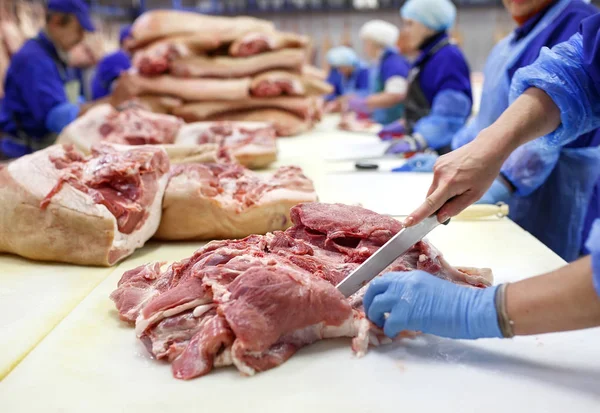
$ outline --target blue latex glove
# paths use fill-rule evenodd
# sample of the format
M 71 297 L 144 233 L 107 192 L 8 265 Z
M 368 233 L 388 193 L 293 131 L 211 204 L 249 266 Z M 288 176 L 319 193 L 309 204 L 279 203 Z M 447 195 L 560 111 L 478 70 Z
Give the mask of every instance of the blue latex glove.
M 507 202 L 511 198 L 512 194 L 511 190 L 503 183 L 499 179 L 495 179 L 491 186 L 487 191 L 482 197 L 481 199 L 476 202 L 476 204 L 490 204 L 494 205 L 500 202 Z
M 382 128 L 378 135 L 382 140 L 388 140 L 396 138 L 405 135 L 405 128 L 404 124 L 400 121 L 396 121 L 389 124 Z
M 439 156 L 434 154 L 428 153 L 420 153 L 422 154 L 417 154 L 410 158 L 401 166 L 397 168 L 392 169 L 392 172 L 433 172 L 433 168 L 435 163 Z
M 55 133 L 59 133 L 69 124 L 76 119 L 79 113 L 79 106 L 67 102 L 57 106 L 50 110 L 46 118 L 46 128 L 50 131 Z
M 362 113 L 366 114 L 371 112 L 370 111 L 367 104 L 367 98 L 365 97 L 354 96 L 349 100 L 348 104 L 348 108 L 352 111 L 356 113 Z
M 398 154 L 410 152 L 417 152 L 426 149 L 427 144 L 423 137 L 418 135 L 414 135 L 410 136 L 406 136 L 400 139 L 394 141 L 388 148 L 385 152 L 385 154 Z
M 482 289 L 460 286 L 421 271 L 390 273 L 372 280 L 363 300 L 366 315 L 373 323 L 382 328 L 388 337 L 394 338 L 402 331 L 407 330 L 418 331 L 443 337 L 462 339 L 473 339 L 495 337 L 502 337 L 495 305 L 495 297 L 497 286 Z

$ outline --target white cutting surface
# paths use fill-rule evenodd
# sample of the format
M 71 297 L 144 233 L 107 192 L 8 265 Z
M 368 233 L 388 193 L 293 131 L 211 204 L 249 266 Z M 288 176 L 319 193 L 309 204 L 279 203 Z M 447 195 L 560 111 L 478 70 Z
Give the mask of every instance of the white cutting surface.
M 400 411 L 451 412 L 598 412 L 600 404 L 600 360 L 597 354 L 600 333 L 598 329 L 508 340 L 451 341 L 432 337 L 424 337 L 373 350 L 363 359 L 353 358 L 347 339 L 321 342 L 302 350 L 283 366 L 250 378 L 242 377 L 232 368 L 216 371 L 205 377 L 187 382 L 172 379 L 168 365 L 150 360 L 129 327 L 120 322 L 108 296 L 125 270 L 152 260 L 172 260 L 189 256 L 200 244 L 149 245 L 130 260 L 125 262 L 88 295 L 0 384 L 0 412 L 196 412 L 201 411 L 250 412 L 396 412 Z M 325 161 L 327 147 L 377 144 L 378 139 L 373 136 L 334 131 L 335 117 L 329 117 L 312 133 L 297 138 L 280 140 L 280 165 L 298 163 L 313 180 L 323 201 L 358 203 L 383 213 L 406 214 L 423 199 L 431 178 L 431 174 L 398 174 L 357 172 L 352 161 L 337 162 Z M 439 227 L 430 238 L 453 264 L 492 267 L 498 282 L 513 281 L 554 269 L 563 264 L 562 260 L 509 220 L 489 219 L 485 221 L 455 221 L 447 227 Z M 6 302 L 1 295 L 2 329 L 9 319 L 13 330 L 1 329 L 0 340 L 18 328 L 19 309 L 46 329 L 40 338 L 53 327 L 43 320 L 52 310 L 53 297 L 67 297 L 73 305 L 86 295 L 84 288 L 56 286 L 49 295 L 43 293 L 48 286 L 40 286 L 37 294 L 28 295 L 46 272 L 39 264 L 31 264 L 11 273 L 28 276 Z M 65 270 L 58 265 L 49 275 L 56 277 L 66 271 L 77 282 L 97 270 Z M 0 292 L 13 289 L 4 277 L 6 258 L 1 256 Z M 402 161 L 381 161 L 382 171 L 388 170 Z M 2 353 L 15 344 L 0 341 Z M 97 282 L 107 274 L 98 269 Z M 15 307 L 17 297 L 23 297 L 20 306 Z
M 190 254 L 194 247 L 163 246 L 142 258 L 127 262 L 101 284 L 54 329 L 0 385 L 0 407 L 7 412 L 193 412 L 205 411 L 244 412 L 393 412 L 408 411 L 431 412 L 597 412 L 600 401 L 600 360 L 597 353 L 600 329 L 507 340 L 452 341 L 428 336 L 374 349 L 361 360 L 352 355 L 348 340 L 342 339 L 319 343 L 304 349 L 280 367 L 250 378 L 241 377 L 233 367 L 215 371 L 204 377 L 185 382 L 172 379 L 169 365 L 150 360 L 134 336 L 134 331 L 120 321 L 108 296 L 115 286 L 123 270 L 153 258 L 166 259 L 179 258 Z M 479 222 L 455 222 L 434 232 L 430 238 L 454 264 L 492 267 L 499 281 L 513 281 L 558 267 L 563 261 L 506 219 L 487 222 L 483 231 Z
M 0 380 L 54 327 L 112 271 L 107 268 L 90 268 L 58 264 L 38 263 L 7 255 L 0 255 Z

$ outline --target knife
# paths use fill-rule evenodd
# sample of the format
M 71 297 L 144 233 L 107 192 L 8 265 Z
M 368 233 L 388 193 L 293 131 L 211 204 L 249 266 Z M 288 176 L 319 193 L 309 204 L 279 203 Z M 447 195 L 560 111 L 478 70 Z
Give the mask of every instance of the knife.
M 347 298 L 356 292 L 384 270 L 398 258 L 405 253 L 415 244 L 421 240 L 429 233 L 440 224 L 435 213 L 418 224 L 401 230 L 351 273 L 335 287 Z M 450 220 L 450 218 L 442 224 L 447 225 Z

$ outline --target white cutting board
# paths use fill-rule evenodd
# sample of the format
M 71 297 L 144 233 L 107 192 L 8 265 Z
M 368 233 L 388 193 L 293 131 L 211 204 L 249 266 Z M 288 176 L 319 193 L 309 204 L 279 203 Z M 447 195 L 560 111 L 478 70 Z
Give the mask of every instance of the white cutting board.
M 352 356 L 348 340 L 325 341 L 305 348 L 280 367 L 250 378 L 242 377 L 232 368 L 217 370 L 202 378 L 184 382 L 172 379 L 169 365 L 150 360 L 131 328 L 119 321 L 112 302 L 108 298 L 125 268 L 120 268 L 93 291 L 0 385 L 0 405 L 5 412 L 99 412 L 258 412 L 262 413 L 277 412 L 361 412 L 523 412 L 532 413 L 597 412 L 600 401 L 600 361 L 597 350 L 600 334 L 599 329 L 509 340 L 452 341 L 428 336 L 371 350 L 362 360 Z M 562 260 L 507 219 L 486 222 L 485 229 L 476 222 L 455 222 L 435 230 L 431 237 L 435 244 L 455 264 L 493 267 L 499 281 L 513 281 L 562 266 Z M 152 259 L 168 259 L 191 254 L 192 248 L 161 247 L 141 260 L 127 263 L 126 267 Z
M 0 380 L 39 342 L 90 292 L 112 271 L 108 268 L 94 268 L 36 262 L 9 255 L 0 255 Z

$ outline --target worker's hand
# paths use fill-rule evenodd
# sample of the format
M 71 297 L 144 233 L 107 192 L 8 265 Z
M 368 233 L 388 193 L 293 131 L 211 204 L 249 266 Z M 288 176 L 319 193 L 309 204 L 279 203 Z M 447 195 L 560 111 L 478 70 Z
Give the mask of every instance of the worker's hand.
M 352 96 L 348 101 L 348 109 L 353 112 L 361 114 L 366 114 L 370 113 L 367 102 L 367 98 L 365 98 L 357 96 Z
M 437 212 L 438 220 L 443 222 L 459 213 L 467 207 L 480 199 L 498 175 L 501 167 L 508 154 L 503 154 L 491 145 L 487 144 L 486 140 L 478 138 L 468 144 L 439 158 L 433 168 L 434 176 L 425 201 L 421 206 L 407 217 L 404 222 L 404 226 L 412 226 Z
M 431 153 L 419 153 L 408 159 L 406 161 L 403 165 L 397 168 L 392 169 L 393 172 L 433 172 L 433 167 L 438 158 L 438 155 Z
M 418 152 L 423 150 L 427 148 L 427 143 L 423 137 L 417 134 L 405 136 L 400 139 L 393 140 L 392 143 L 385 152 L 385 154 L 401 154 L 409 152 Z
M 406 131 L 405 126 L 403 120 L 399 120 L 391 123 L 388 125 L 384 126 L 378 135 L 382 140 L 388 140 L 400 137 L 405 135 Z
M 142 93 L 141 86 L 139 83 L 139 79 L 137 75 L 131 74 L 124 71 L 116 82 L 112 92 L 111 99 L 111 104 L 115 107 L 117 107 L 123 103 L 138 96 Z
M 495 299 L 496 287 L 481 289 L 462 286 L 441 279 L 422 271 L 390 273 L 374 279 L 370 284 L 363 300 L 366 315 L 373 323 L 382 328 L 388 337 L 394 338 L 402 331 L 407 330 L 418 331 L 443 337 L 462 339 L 473 339 L 489 337 L 502 337 L 498 323 Z

